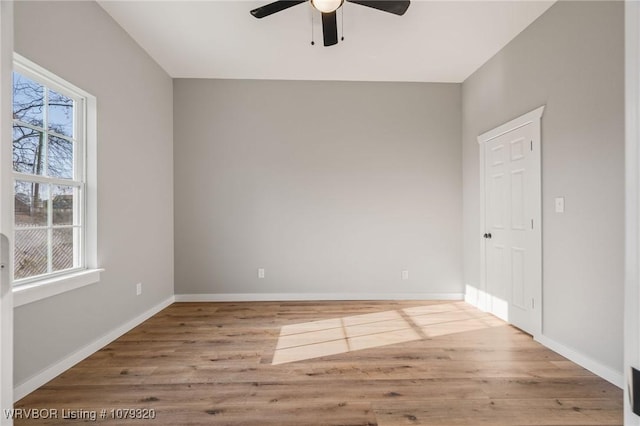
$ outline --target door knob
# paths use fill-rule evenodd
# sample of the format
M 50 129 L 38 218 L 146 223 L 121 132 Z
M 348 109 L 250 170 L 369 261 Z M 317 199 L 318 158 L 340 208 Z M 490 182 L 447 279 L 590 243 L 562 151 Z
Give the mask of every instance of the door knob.
M 482 236 L 486 239 L 491 239 L 492 237 L 491 233 L 486 233 Z

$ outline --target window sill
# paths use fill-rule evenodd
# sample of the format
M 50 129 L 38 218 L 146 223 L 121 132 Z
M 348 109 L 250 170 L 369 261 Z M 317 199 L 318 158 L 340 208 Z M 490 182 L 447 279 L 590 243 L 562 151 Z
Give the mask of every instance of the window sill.
M 32 283 L 22 285 L 14 288 L 13 290 L 14 308 L 34 302 L 66 292 L 96 283 L 100 281 L 100 274 L 105 269 L 90 269 L 82 271 L 47 279 L 45 279 Z

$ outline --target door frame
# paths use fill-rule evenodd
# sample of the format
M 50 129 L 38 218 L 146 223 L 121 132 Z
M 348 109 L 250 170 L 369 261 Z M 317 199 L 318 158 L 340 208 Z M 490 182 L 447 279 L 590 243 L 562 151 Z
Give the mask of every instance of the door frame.
M 542 292 L 542 222 L 541 173 L 541 119 L 545 107 L 544 105 L 523 115 L 478 136 L 477 141 L 479 145 L 480 159 L 480 233 L 485 232 L 486 214 L 486 202 L 485 163 L 487 142 L 531 123 L 534 127 L 533 132 L 533 164 L 535 168 L 532 172 L 534 181 L 537 182 L 536 188 L 531 196 L 534 205 L 532 213 L 534 224 L 534 235 L 535 247 L 533 251 L 535 264 L 539 265 L 537 275 L 534 279 L 535 318 L 533 332 L 533 337 L 536 338 L 543 333 L 542 314 L 543 305 Z M 479 233 L 480 243 L 480 290 L 478 294 L 477 307 L 485 311 L 491 312 L 491 299 L 492 295 L 488 293 L 486 274 L 486 245 L 485 240 Z
M 12 197 L 9 193 L 11 189 L 11 167 L 5 167 L 9 163 L 11 156 L 11 145 L 5 142 L 11 140 L 12 82 L 13 56 L 13 1 L 0 1 L 0 139 L 4 142 L 0 146 L 0 206 L 0 233 L 8 234 L 11 228 L 12 204 Z M 0 273 L 0 406 L 1 410 L 0 425 L 13 425 L 13 420 L 4 415 L 4 410 L 13 408 L 13 298 L 11 276 L 11 264 L 12 250 L 6 246 L 2 256 L 6 260 L 5 266 Z
M 625 202 L 626 215 L 625 248 L 624 335 L 623 389 L 624 395 L 624 425 L 640 425 L 640 417 L 633 413 L 630 402 L 631 367 L 640 368 L 640 203 L 640 40 L 640 4 L 636 1 L 625 1 L 625 98 L 626 129 L 625 166 L 626 172 L 625 181 L 626 185 Z

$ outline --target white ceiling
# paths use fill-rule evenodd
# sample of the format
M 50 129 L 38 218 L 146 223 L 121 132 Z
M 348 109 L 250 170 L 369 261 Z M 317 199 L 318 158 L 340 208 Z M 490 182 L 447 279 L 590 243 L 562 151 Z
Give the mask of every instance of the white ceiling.
M 117 1 L 104 0 L 98 2 L 173 78 L 214 78 L 247 79 L 438 82 L 462 82 L 552 5 L 554 1 L 447 1 L 413 0 L 405 16 L 398 16 L 350 3 L 343 5 L 345 40 L 332 47 L 323 47 L 320 15 L 307 4 L 301 4 L 262 19 L 255 19 L 248 11 L 271 1 L 149 1 Z M 312 28 L 315 33 L 315 46 L 310 45 Z M 339 11 L 337 24 L 340 30 L 341 23 Z

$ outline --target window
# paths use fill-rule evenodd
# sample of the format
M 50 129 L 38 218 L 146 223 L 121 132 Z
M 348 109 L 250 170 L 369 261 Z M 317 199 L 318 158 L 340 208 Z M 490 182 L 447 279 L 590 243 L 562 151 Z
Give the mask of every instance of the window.
M 16 54 L 13 77 L 13 133 L 12 148 L 14 203 L 14 254 L 13 271 L 15 288 L 20 288 L 24 285 L 72 275 L 88 270 L 91 254 L 87 242 L 90 238 L 95 240 L 95 233 L 88 232 L 87 197 L 88 186 L 87 171 L 87 127 L 94 127 L 87 109 L 92 106 L 95 114 L 95 98 Z

